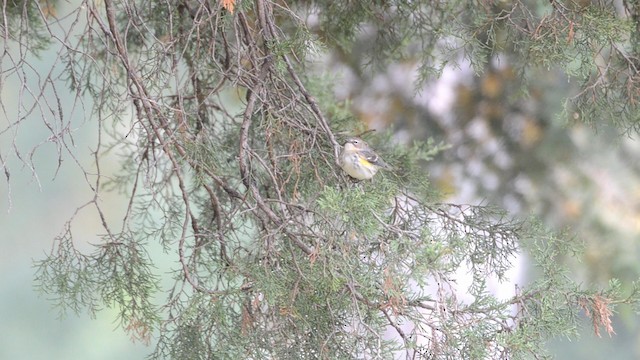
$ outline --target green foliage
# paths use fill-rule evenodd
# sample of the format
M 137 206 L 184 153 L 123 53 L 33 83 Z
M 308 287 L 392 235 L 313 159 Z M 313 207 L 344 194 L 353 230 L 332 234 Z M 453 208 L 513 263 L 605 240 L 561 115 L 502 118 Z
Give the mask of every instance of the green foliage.
M 134 337 L 148 342 L 150 334 L 157 326 L 159 318 L 157 310 L 153 303 L 153 298 L 158 288 L 157 280 L 153 270 L 152 261 L 145 250 L 146 245 L 123 235 L 116 242 L 106 241 L 100 245 L 92 255 L 85 255 L 75 250 L 70 230 L 58 239 L 56 246 L 57 254 L 36 263 L 37 268 L 36 281 L 40 290 L 56 299 L 55 304 L 63 314 L 69 309 L 77 313 L 86 307 L 92 315 L 104 306 L 118 309 L 120 325 L 127 329 Z
M 638 118 L 637 95 L 639 84 L 635 76 L 637 69 L 638 32 L 629 16 L 621 16 L 616 6 L 608 1 L 583 7 L 572 2 L 505 1 L 472 5 L 465 1 L 429 2 L 405 2 L 399 1 L 378 6 L 367 3 L 340 2 L 316 3 L 320 9 L 321 39 L 342 51 L 347 63 L 362 61 L 366 64 L 375 64 L 376 70 L 391 61 L 415 61 L 421 64 L 419 81 L 426 81 L 437 75 L 444 64 L 455 64 L 467 59 L 477 72 L 483 72 L 492 61 L 498 58 L 517 68 L 517 73 L 527 77 L 523 80 L 534 79 L 545 72 L 560 70 L 573 85 L 572 93 L 567 94 L 569 109 L 564 118 L 570 121 L 577 119 L 596 126 L 611 123 L 619 127 L 636 130 Z M 630 2 L 625 9 L 631 15 L 638 13 L 637 4 Z
M 606 74 L 597 71 L 602 56 L 615 68 L 631 64 L 623 47 L 630 24 L 604 9 L 572 9 L 552 1 L 550 7 L 532 9 L 523 1 L 471 5 L 467 2 L 386 2 L 334 1 L 277 3 L 263 0 L 241 2 L 233 15 L 216 2 L 186 1 L 177 2 L 104 0 L 104 10 L 87 3 L 89 36 L 66 59 L 72 87 L 92 99 L 100 131 L 111 132 L 113 145 L 98 144 L 95 150 L 97 168 L 83 172 L 99 179 L 90 184 L 105 233 L 90 256 L 76 249 L 69 227 L 56 241 L 52 252 L 37 264 L 37 286 L 63 310 L 97 312 L 102 306 L 117 307 L 123 328 L 144 341 L 157 331 L 156 348 L 151 358 L 201 359 L 220 358 L 309 358 L 334 359 L 407 357 L 437 359 L 523 358 L 537 356 L 544 341 L 553 336 L 574 336 L 580 310 L 593 319 L 595 329 L 610 331 L 611 305 L 623 302 L 637 304 L 637 292 L 621 300 L 617 283 L 608 291 L 582 289 L 554 259 L 573 251 L 565 235 L 550 234 L 534 224 L 511 219 L 501 210 L 490 207 L 439 203 L 420 166 L 445 147 L 429 142 L 401 148 L 382 136 L 373 136 L 371 142 L 396 169 L 357 183 L 343 173 L 337 163 L 341 134 L 355 133 L 358 126 L 347 113 L 349 103 L 335 103 L 329 79 L 321 79 L 309 69 L 306 57 L 317 49 L 336 49 L 344 57 L 364 39 L 374 45 L 362 48 L 363 66 L 416 58 L 425 74 L 458 57 L 451 44 L 479 68 L 508 48 L 524 59 L 522 73 L 533 67 L 557 67 L 587 84 L 574 99 L 582 112 L 593 114 L 584 94 L 604 92 L 599 115 L 621 115 L 624 123 L 637 117 L 634 102 L 626 103 L 636 87 L 626 68 L 601 85 Z M 527 246 L 543 277 L 506 300 L 489 294 L 488 279 L 505 281 L 521 246 Z M 97 198 L 111 190 L 127 194 L 129 201 L 120 231 L 113 230 Z M 159 243 L 175 261 L 167 273 L 153 268 L 157 259 L 146 250 L 149 242 Z M 106 150 L 122 154 L 120 173 L 109 177 L 100 167 Z M 300 14 L 317 14 L 319 29 L 307 28 Z M 460 272 L 469 273 L 471 286 L 458 285 Z M 158 279 L 170 276 L 175 283 L 160 289 Z M 120 115 L 133 113 L 130 123 Z M 162 305 L 153 305 L 163 295 Z
M 9 41 L 17 45 L 24 50 L 28 51 L 32 55 L 39 56 L 41 52 L 51 44 L 51 39 L 46 32 L 46 27 L 42 15 L 49 16 L 51 12 L 55 12 L 55 4 L 57 1 L 52 0 L 41 6 L 37 1 L 21 0 L 7 0 L 3 2 L 3 17 L 5 20 L 2 27 L 3 33 L 3 41 Z
M 504 3 L 495 7 L 491 12 L 479 11 L 474 13 L 474 26 L 467 28 L 467 34 L 471 35 L 470 60 L 474 64 L 480 59 L 487 59 L 503 52 L 508 56 L 517 58 L 511 63 L 521 67 L 521 73 L 527 73 L 526 69 L 540 66 L 546 70 L 561 68 L 568 80 L 574 83 L 574 92 L 568 99 L 569 110 L 565 114 L 567 120 L 580 120 L 597 126 L 611 122 L 619 127 L 637 129 L 638 109 L 635 99 L 639 83 L 634 79 L 637 55 L 635 51 L 637 39 L 633 35 L 636 31 L 627 17 L 621 17 L 612 3 L 582 7 L 562 2 L 551 1 L 548 5 L 537 8 L 525 1 L 515 1 L 510 4 Z M 480 62 L 475 68 L 483 68 Z M 539 70 L 529 73 L 538 74 Z M 638 5 L 629 5 L 633 8 Z

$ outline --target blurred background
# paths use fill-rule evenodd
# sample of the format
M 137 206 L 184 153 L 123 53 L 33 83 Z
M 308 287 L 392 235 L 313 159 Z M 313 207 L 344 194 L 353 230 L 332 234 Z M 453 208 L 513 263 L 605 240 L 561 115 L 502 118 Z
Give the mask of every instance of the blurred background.
M 45 142 L 34 154 L 33 159 L 37 175 L 26 165 L 14 157 L 9 157 L 7 164 L 10 172 L 9 188 L 3 172 L 0 182 L 0 295 L 0 359 L 105 359 L 143 359 L 151 350 L 139 343 L 133 343 L 125 332 L 118 328 L 117 312 L 107 309 L 97 312 L 94 320 L 84 311 L 77 315 L 71 312 L 62 318 L 60 311 L 46 295 L 38 293 L 34 287 L 34 261 L 43 260 L 46 254 L 51 251 L 54 238 L 61 233 L 66 223 L 78 207 L 91 200 L 91 194 L 81 173 L 71 159 L 67 155 L 57 172 L 58 158 L 55 146 L 45 143 L 49 135 L 38 118 L 30 119 L 21 125 L 16 146 L 28 157 L 30 148 Z M 104 231 L 97 221 L 97 214 L 89 207 L 72 226 L 79 250 L 91 251 L 89 243 L 98 243 L 96 235 Z M 89 149 L 95 148 L 95 127 L 89 124 L 74 130 L 77 142 L 75 150 L 79 160 L 88 167 L 93 163 Z M 126 205 L 123 199 L 111 193 L 109 198 L 100 200 L 113 216 L 122 211 Z M 11 134 L 0 134 L 0 153 L 6 157 L 8 147 L 12 146 Z M 1 95 L 5 104 L 19 84 L 4 84 Z M 5 128 L 8 119 L 0 117 L 0 128 Z
M 482 72 L 478 73 L 461 57 L 455 66 L 445 67 L 440 75 L 417 88 L 419 61 L 409 59 L 364 72 L 358 67 L 366 55 L 368 37 L 363 36 L 351 53 L 330 52 L 318 60 L 318 72 L 326 71 L 337 77 L 335 93 L 337 100 L 350 103 L 353 114 L 369 128 L 392 132 L 399 143 L 432 139 L 450 146 L 433 161 L 424 165 L 425 175 L 443 195 L 443 200 L 460 203 L 496 205 L 521 218 L 536 217 L 555 230 L 567 230 L 585 243 L 585 253 L 579 258 L 557 259 L 573 267 L 575 279 L 585 284 L 603 286 L 614 276 L 627 285 L 640 276 L 640 161 L 640 144 L 635 133 L 604 125 L 589 128 L 571 114 L 563 114 L 563 100 L 578 87 L 561 73 L 552 69 L 533 69 L 525 81 L 506 55 L 491 57 Z M 53 122 L 53 130 L 42 123 L 52 115 L 36 111 L 17 126 L 16 121 L 25 116 L 7 105 L 30 98 L 21 80 L 8 76 L 2 86 L 3 112 L 0 116 L 0 154 L 10 174 L 9 180 L 0 172 L 0 237 L 3 250 L 0 255 L 0 359 L 142 359 L 151 351 L 145 344 L 134 342 L 119 328 L 115 312 L 105 308 L 92 318 L 84 312 L 62 316 L 52 301 L 34 289 L 34 261 L 42 260 L 76 209 L 91 200 L 92 194 L 75 161 L 87 168 L 94 166 L 91 151 L 95 149 L 97 125 L 91 122 L 90 103 L 77 103 L 61 79 L 56 95 L 69 101 L 62 104 L 75 144 L 73 149 L 59 149 L 51 139 L 63 125 Z M 640 359 L 640 319 L 627 307 L 618 307 L 614 325 L 616 336 L 597 338 L 586 318 L 580 339 L 553 339 L 548 342 L 550 351 L 558 359 Z M 90 250 L 102 230 L 94 211 L 88 209 L 79 213 L 72 229 L 79 249 Z M 111 218 L 120 220 L 127 201 L 110 192 L 99 200 Z M 29 59 L 33 74 L 51 69 L 56 48 L 38 58 Z M 61 1 L 54 8 L 60 18 L 78 5 Z M 26 86 L 38 90 L 40 78 L 27 77 Z M 117 154 L 113 154 L 112 168 L 103 169 L 104 173 L 114 173 L 118 165 Z

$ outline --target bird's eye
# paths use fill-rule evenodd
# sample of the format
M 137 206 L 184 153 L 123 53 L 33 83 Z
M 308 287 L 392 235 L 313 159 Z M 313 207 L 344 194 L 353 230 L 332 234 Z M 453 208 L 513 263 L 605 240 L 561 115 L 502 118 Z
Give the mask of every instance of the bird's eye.
M 353 140 L 352 142 L 353 144 L 357 144 L 360 142 L 357 140 Z

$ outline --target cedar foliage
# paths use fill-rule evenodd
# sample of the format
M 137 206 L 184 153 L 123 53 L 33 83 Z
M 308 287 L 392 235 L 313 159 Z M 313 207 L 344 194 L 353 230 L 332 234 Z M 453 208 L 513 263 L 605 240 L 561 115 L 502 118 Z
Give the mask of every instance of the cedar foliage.
M 422 80 L 430 79 L 461 54 L 479 69 L 495 54 L 509 47 L 523 77 L 532 66 L 559 67 L 584 83 L 566 102 L 567 115 L 587 121 L 613 119 L 627 130 L 637 127 L 637 4 L 624 0 L 625 14 L 617 13 L 612 3 L 501 1 L 497 2 L 359 1 L 274 2 L 267 0 L 229 2 L 130 0 L 85 1 L 59 19 L 53 1 L 4 1 L 3 77 L 26 84 L 37 70 L 29 65 L 45 48 L 57 48 L 54 67 L 37 79 L 38 91 L 21 91 L 18 118 L 4 129 L 17 129 L 23 120 L 38 113 L 52 135 L 60 160 L 74 156 L 72 127 L 67 113 L 85 109 L 97 127 L 93 166 L 77 163 L 95 197 L 79 210 L 95 209 L 104 226 L 91 253 L 77 249 L 70 219 L 47 257 L 37 263 L 37 284 L 63 310 L 98 312 L 104 306 L 117 308 L 121 326 L 135 338 L 155 344 L 151 358 L 201 359 L 218 358 L 330 359 L 373 358 L 479 359 L 541 358 L 540 346 L 552 336 L 574 335 L 578 314 L 583 310 L 593 319 L 595 331 L 611 332 L 611 304 L 638 301 L 635 284 L 632 295 L 622 298 L 615 280 L 607 290 L 584 289 L 571 281 L 566 269 L 558 268 L 553 258 L 577 250 L 569 235 L 548 233 L 536 222 L 510 219 L 498 208 L 440 203 L 418 166 L 439 150 L 431 143 L 398 148 L 382 135 L 369 137 L 379 151 L 398 171 L 379 175 L 372 182 L 354 183 L 339 170 L 337 160 L 343 138 L 360 130 L 346 103 L 335 102 L 329 75 L 313 69 L 313 60 L 330 49 L 336 53 L 362 52 L 360 71 L 370 71 L 411 56 L 420 60 Z M 528 249 L 542 278 L 518 289 L 514 297 L 501 301 L 487 292 L 488 277 L 503 279 L 521 248 Z M 100 198 L 114 191 L 129 197 L 125 218 L 117 226 L 107 219 Z M 159 270 L 149 244 L 159 244 L 176 262 L 169 275 Z M 122 153 L 120 172 L 107 176 L 100 166 L 109 151 Z M 467 268 L 474 281 L 468 290 L 455 285 L 458 270 Z M 32 160 L 15 147 L 10 154 L 32 167 Z M 71 110 L 60 99 L 61 91 L 75 94 Z M 362 36 L 370 40 L 366 47 L 352 48 Z M 173 278 L 173 286 L 164 287 L 166 277 Z

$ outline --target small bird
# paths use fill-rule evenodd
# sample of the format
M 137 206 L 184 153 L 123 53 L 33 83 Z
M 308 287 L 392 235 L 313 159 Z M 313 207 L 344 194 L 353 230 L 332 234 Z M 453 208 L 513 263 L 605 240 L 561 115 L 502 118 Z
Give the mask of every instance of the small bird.
M 347 139 L 340 159 L 342 168 L 350 177 L 360 180 L 367 180 L 372 178 L 381 167 L 390 171 L 391 167 L 384 162 L 369 146 L 366 142 L 359 138 L 354 137 Z

